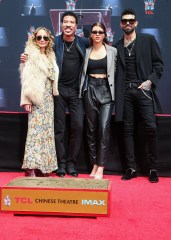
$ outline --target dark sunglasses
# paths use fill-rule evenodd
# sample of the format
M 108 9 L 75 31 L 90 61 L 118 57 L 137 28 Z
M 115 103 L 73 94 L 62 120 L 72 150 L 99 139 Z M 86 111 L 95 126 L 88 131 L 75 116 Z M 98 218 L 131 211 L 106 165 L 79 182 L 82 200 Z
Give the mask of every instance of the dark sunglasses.
M 130 25 L 133 25 L 135 23 L 136 19 L 121 19 L 121 23 L 124 25 L 125 25 L 129 22 Z
M 43 38 L 44 41 L 49 41 L 49 37 L 47 36 L 38 36 L 37 35 L 36 40 L 39 41 Z
M 93 31 L 90 33 L 95 34 L 101 34 L 99 35 L 104 34 L 104 31 Z

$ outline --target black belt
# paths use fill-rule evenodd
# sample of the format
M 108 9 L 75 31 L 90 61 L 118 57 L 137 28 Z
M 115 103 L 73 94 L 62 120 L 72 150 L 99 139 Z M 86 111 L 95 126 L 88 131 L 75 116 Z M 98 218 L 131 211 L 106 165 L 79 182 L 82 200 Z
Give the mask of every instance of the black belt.
M 140 86 L 142 84 L 140 82 L 134 83 L 136 82 L 129 82 L 131 83 L 126 83 L 125 85 L 126 89 L 129 88 L 136 88 Z
M 90 76 L 89 77 L 89 84 L 96 86 L 108 85 L 108 79 L 106 78 L 97 78 Z

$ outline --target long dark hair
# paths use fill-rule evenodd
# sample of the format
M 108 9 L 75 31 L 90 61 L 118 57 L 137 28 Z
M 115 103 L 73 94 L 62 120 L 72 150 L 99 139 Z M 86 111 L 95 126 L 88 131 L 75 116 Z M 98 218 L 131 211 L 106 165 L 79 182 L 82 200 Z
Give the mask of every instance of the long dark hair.
M 94 26 L 98 26 L 102 28 L 104 32 L 105 36 L 105 38 L 103 40 L 104 43 L 109 44 L 108 40 L 107 39 L 107 35 L 106 28 L 104 24 L 100 22 L 97 22 L 95 23 L 91 26 L 90 33 L 91 34 L 92 31 Z M 93 44 L 93 42 L 90 35 L 89 37 L 89 45 L 92 46 Z

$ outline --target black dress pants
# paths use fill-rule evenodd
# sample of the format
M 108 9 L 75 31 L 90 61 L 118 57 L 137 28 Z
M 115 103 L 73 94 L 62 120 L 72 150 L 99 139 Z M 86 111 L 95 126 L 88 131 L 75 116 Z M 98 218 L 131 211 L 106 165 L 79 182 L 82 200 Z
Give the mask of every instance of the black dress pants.
M 86 119 L 87 141 L 88 141 L 89 155 L 90 161 L 92 165 L 104 166 L 107 160 L 107 156 L 108 152 L 110 136 L 110 125 L 113 107 L 113 101 L 112 101 L 107 79 L 96 79 L 90 78 L 88 88 L 85 94 L 84 100 L 84 104 Z
M 61 88 L 60 86 L 59 91 L 60 94 L 58 96 L 54 97 L 54 112 L 55 120 L 54 118 L 55 128 L 55 140 L 56 148 L 58 163 L 58 167 L 61 168 L 73 168 L 76 164 L 76 159 L 79 152 L 82 140 L 83 120 L 83 106 L 82 99 L 79 98 L 79 94 L 77 90 L 70 88 Z M 66 109 L 68 108 L 70 116 L 70 133 L 69 140 L 68 153 L 66 152 L 65 143 L 65 129 Z
M 124 105 L 123 120 L 123 129 L 125 149 L 125 158 L 127 163 L 127 167 L 130 168 L 136 169 L 136 166 L 134 154 L 134 118 L 136 113 L 138 113 L 145 126 L 145 132 L 147 141 L 148 151 L 148 155 L 150 163 L 149 169 L 156 169 L 156 171 L 158 166 L 157 162 L 158 143 L 157 133 L 156 118 L 154 113 L 152 97 L 151 96 L 151 92 L 149 91 L 142 90 L 137 88 L 136 84 L 135 83 L 134 87 L 127 87 L 125 91 Z

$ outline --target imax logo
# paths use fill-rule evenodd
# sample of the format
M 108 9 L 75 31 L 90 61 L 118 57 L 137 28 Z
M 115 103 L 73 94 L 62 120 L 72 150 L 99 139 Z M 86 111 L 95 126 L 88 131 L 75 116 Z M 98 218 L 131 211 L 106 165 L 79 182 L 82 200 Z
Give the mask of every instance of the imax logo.
M 82 200 L 82 205 L 94 205 L 101 206 L 101 205 L 105 206 L 105 200 Z

